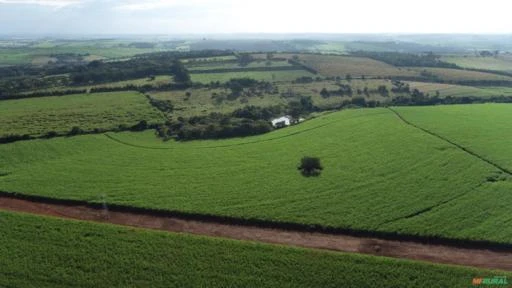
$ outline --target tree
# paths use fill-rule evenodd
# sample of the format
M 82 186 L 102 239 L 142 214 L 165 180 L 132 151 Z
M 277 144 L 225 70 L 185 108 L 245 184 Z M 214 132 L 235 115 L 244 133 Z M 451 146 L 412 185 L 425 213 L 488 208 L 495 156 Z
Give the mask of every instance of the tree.
M 352 76 L 350 74 L 346 74 L 346 78 L 345 76 L 346 81 L 350 82 L 352 80 Z
M 315 157 L 310 157 L 306 156 L 301 159 L 301 162 L 299 167 L 298 165 L 298 170 L 300 170 L 302 175 L 307 177 L 312 176 L 319 176 L 321 171 L 323 170 L 323 168 L 320 162 L 320 159 Z
M 325 98 L 329 97 L 330 95 L 330 94 L 326 88 L 323 88 L 320 93 L 321 96 Z
M 77 126 L 73 126 L 71 130 L 68 134 L 69 136 L 80 135 L 78 134 L 82 134 L 85 132 L 82 129 Z
M 173 61 L 174 79 L 177 83 L 189 83 L 191 80 L 188 70 L 185 67 L 179 60 Z
M 389 96 L 389 92 L 386 86 L 384 85 L 380 85 L 377 90 L 380 95 L 384 97 L 385 97 Z

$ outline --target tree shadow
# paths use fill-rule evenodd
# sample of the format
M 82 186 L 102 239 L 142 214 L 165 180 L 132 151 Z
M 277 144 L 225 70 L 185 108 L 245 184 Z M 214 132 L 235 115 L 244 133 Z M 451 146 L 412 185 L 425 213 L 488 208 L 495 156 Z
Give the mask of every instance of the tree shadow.
M 318 169 L 310 170 L 298 168 L 300 171 L 301 169 L 301 175 L 305 177 L 316 177 L 320 176 L 321 172 L 322 171 Z

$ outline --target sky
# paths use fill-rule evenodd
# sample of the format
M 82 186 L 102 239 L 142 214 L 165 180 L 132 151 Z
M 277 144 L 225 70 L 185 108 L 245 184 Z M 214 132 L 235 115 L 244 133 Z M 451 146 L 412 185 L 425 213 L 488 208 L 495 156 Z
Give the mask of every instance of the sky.
M 512 23 L 509 13 L 512 7 L 506 0 L 489 0 L 485 1 L 465 0 L 355 0 L 349 1 L 337 0 L 316 0 L 312 1 L 290 0 L 112 0 L 0 0 L 0 34 L 18 34 L 45 35 L 68 34 L 76 35 L 87 34 L 95 35 L 106 34 L 163 34 L 167 35 L 186 34 L 196 34 L 201 35 L 231 33 L 457 33 L 478 34 L 482 33 L 505 34 L 512 34 Z

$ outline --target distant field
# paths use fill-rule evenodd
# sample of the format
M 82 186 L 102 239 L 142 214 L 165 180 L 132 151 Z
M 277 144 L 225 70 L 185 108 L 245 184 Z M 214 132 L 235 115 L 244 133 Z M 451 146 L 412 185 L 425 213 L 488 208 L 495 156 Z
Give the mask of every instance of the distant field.
M 339 90 L 340 87 L 333 81 L 323 81 L 304 84 L 300 83 L 279 82 L 275 84 L 278 88 L 279 94 L 265 94 L 261 96 L 242 96 L 234 100 L 228 100 L 227 96 L 231 91 L 227 89 L 189 89 L 185 91 L 176 90 L 174 91 L 150 92 L 151 96 L 158 99 L 171 100 L 175 107 L 173 115 L 177 117 L 181 116 L 186 117 L 201 115 L 207 115 L 213 112 L 230 113 L 239 108 L 250 105 L 263 107 L 277 105 L 287 105 L 287 103 L 294 100 L 298 100 L 303 96 L 311 96 L 314 104 L 323 109 L 338 107 L 345 100 L 351 100 L 350 96 L 334 96 L 327 98 L 322 97 L 320 93 L 323 88 L 332 91 Z M 390 90 L 392 86 L 390 81 L 384 80 L 352 80 L 350 83 L 346 81 L 340 81 L 341 84 L 350 84 L 354 91 L 353 97 L 364 97 L 375 100 L 383 101 L 390 98 L 383 98 L 375 92 L 371 92 L 369 97 L 357 94 L 357 90 L 362 90 L 366 87 L 371 90 L 375 90 L 380 85 L 384 85 Z M 286 93 L 294 95 L 281 96 Z M 190 92 L 190 98 L 185 94 Z
M 321 74 L 325 76 L 336 76 L 345 77 L 345 75 L 349 74 L 353 77 L 358 78 L 363 75 L 367 77 L 378 77 L 401 76 L 419 76 L 418 72 L 407 68 L 398 68 L 388 64 L 378 61 L 372 59 L 359 57 L 339 56 L 313 55 L 307 54 L 301 54 L 298 58 L 302 61 L 316 69 Z
M 508 72 L 512 72 L 512 58 L 508 57 L 501 56 L 495 57 L 488 57 L 466 56 L 445 56 L 440 59 L 447 62 L 452 63 L 464 68 L 469 68 L 490 70 L 503 71 Z
M 282 81 L 292 81 L 304 76 L 313 77 L 316 75 L 304 70 L 293 70 L 291 71 L 276 71 L 266 72 L 262 71 L 241 72 L 217 73 L 191 74 L 191 78 L 193 82 L 205 83 L 209 83 L 215 81 L 226 82 L 233 78 L 240 78 L 247 77 L 252 78 L 256 80 L 275 81 L 279 82 Z
M 85 130 L 114 128 L 121 124 L 133 125 L 144 119 L 149 122 L 161 122 L 161 117 L 141 94 L 134 92 L 116 92 L 112 93 L 86 94 L 51 97 L 32 98 L 28 99 L 0 101 L 0 135 L 17 134 L 42 135 L 49 131 L 62 132 L 69 132 L 73 126 L 77 126 Z
M 391 111 L 380 108 L 348 110 L 323 116 L 292 127 L 255 137 L 178 143 L 173 141 L 163 142 L 151 132 L 109 134 L 115 141 L 103 135 L 93 135 L 20 142 L 0 146 L 0 170 L 5 176 L 0 177 L 0 190 L 68 199 L 81 199 L 96 202 L 106 198 L 109 203 L 189 212 L 357 229 L 462 239 L 484 240 L 511 243 L 512 231 L 510 209 L 512 182 L 495 167 L 442 140 L 404 123 Z M 476 144 L 492 144 L 484 154 L 509 159 L 506 131 L 512 112 L 511 105 L 497 105 L 498 116 L 493 118 L 486 105 L 452 106 L 473 117 L 470 122 L 458 122 L 458 116 L 440 117 L 438 121 L 454 130 L 486 132 L 474 140 Z M 325 169 L 320 177 L 304 178 L 295 168 L 303 155 L 319 156 Z M 436 120 L 435 110 L 428 107 L 420 114 Z
M 508 81 L 512 82 L 512 77 L 489 73 L 479 72 L 455 69 L 439 68 L 435 68 L 422 67 L 418 68 L 410 68 L 420 72 L 426 72 L 435 76 L 436 76 L 445 81 L 492 81 Z
M 156 87 L 174 82 L 173 76 L 167 75 L 161 75 L 159 76 L 155 76 L 155 80 L 151 80 L 148 78 L 142 78 L 130 80 L 114 82 L 93 85 L 75 86 L 64 86 L 45 89 L 41 89 L 33 91 L 29 91 L 25 93 L 20 94 L 29 94 L 34 92 L 57 91 L 63 91 L 71 89 L 75 90 L 89 90 L 93 88 L 113 88 L 124 87 L 128 85 L 140 86 L 149 85 Z
M 294 248 L 272 245 L 135 229 L 109 225 L 57 219 L 5 212 L 0 212 L 0 226 L 13 229 L 1 229 L 0 234 L 0 286 L 5 287 L 172 287 L 269 287 L 394 287 L 435 287 L 440 284 L 446 287 L 468 287 L 474 277 L 491 277 L 496 275 L 512 277 L 512 273 L 444 265 L 436 265 L 412 261 L 396 260 L 388 258 Z
M 266 61 L 254 61 L 245 66 L 240 66 L 239 63 L 226 62 L 222 63 L 222 62 L 203 64 L 204 63 L 191 65 L 187 67 L 192 73 L 195 70 L 202 70 L 225 69 L 241 69 L 248 68 L 271 67 L 288 67 L 293 66 L 286 61 L 271 61 L 269 66 Z M 272 72 L 267 72 L 270 73 Z
M 85 46 L 67 44 L 55 46 L 27 48 L 28 47 L 18 48 L 0 48 L 0 65 L 11 65 L 32 64 L 34 60 L 36 64 L 45 64 L 43 60 L 51 60 L 43 58 L 54 54 L 63 54 L 67 53 L 82 54 L 87 54 L 94 55 L 92 59 L 117 58 L 130 57 L 139 54 L 159 51 L 154 49 L 142 49 L 126 47 L 100 47 L 89 44 L 85 45 L 81 44 Z
M 310 51 L 322 53 L 344 54 L 346 53 L 346 48 L 344 43 L 340 42 L 327 42 L 325 43 L 316 45 L 309 49 Z
M 191 89 L 184 91 L 175 91 L 153 92 L 149 94 L 156 99 L 167 100 L 171 100 L 175 108 L 172 115 L 176 117 L 186 117 L 208 115 L 213 112 L 226 113 L 230 113 L 239 108 L 249 105 L 253 105 L 262 107 L 283 104 L 283 105 L 287 103 L 286 99 L 281 98 L 280 95 L 272 95 L 268 94 L 263 97 L 252 96 L 254 97 L 241 97 L 238 99 L 230 101 L 226 99 L 226 95 L 230 93 L 230 91 L 226 89 Z M 213 97 L 213 94 L 220 95 L 220 99 Z M 190 97 L 185 96 L 187 92 L 190 93 Z
M 438 83 L 416 82 L 411 82 L 409 81 L 405 83 L 408 83 L 412 89 L 417 89 L 422 92 L 431 94 L 429 96 L 435 96 L 437 91 L 439 91 L 441 97 L 459 97 L 468 96 L 479 97 L 504 96 L 512 96 L 512 88 L 506 87 L 475 87 L 471 86 L 455 85 Z
M 273 53 L 273 59 L 292 59 L 294 55 L 301 55 L 301 53 Z M 266 60 L 267 58 L 267 53 L 256 53 L 250 55 L 255 59 L 262 60 Z

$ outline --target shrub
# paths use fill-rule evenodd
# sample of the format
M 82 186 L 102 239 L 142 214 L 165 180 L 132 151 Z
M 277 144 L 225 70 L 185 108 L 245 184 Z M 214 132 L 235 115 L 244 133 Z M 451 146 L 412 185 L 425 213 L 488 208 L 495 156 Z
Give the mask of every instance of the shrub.
M 77 135 L 85 133 L 84 132 L 80 127 L 76 126 L 74 126 L 68 134 L 68 136 L 72 136 Z

